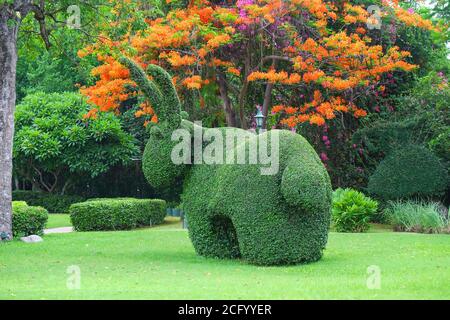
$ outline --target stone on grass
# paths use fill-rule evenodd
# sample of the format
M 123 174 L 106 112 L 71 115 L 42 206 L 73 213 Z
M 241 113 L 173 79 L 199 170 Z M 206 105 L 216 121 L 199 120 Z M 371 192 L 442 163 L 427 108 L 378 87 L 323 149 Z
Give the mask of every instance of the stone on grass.
M 42 237 L 41 237 L 37 235 L 31 235 L 27 237 L 23 237 L 19 238 L 22 239 L 20 240 L 26 243 L 34 243 L 41 242 L 43 241 Z

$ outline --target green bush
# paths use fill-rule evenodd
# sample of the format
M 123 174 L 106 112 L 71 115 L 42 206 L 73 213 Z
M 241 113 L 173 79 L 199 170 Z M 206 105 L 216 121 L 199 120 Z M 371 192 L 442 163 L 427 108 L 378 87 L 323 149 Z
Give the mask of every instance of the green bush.
M 86 202 L 95 201 L 113 200 L 136 200 L 135 198 L 129 197 L 117 197 L 115 198 L 90 198 L 86 200 Z
M 448 178 L 447 171 L 442 165 L 437 157 L 427 149 L 421 146 L 414 145 L 410 145 L 394 151 L 387 156 L 379 165 L 373 175 L 369 178 L 368 190 L 370 194 L 382 200 L 391 200 L 404 199 L 416 197 L 421 198 L 437 198 L 443 195 L 447 187 Z
M 435 154 L 445 161 L 450 163 L 450 127 L 448 127 L 446 131 L 443 132 L 429 142 L 429 147 L 433 150 Z
M 182 198 L 183 207 L 189 222 L 189 234 L 195 249 L 199 255 L 219 258 L 242 258 L 249 262 L 262 265 L 277 265 L 312 262 L 320 259 L 327 242 L 331 211 L 331 184 L 327 171 L 311 145 L 301 136 L 285 130 L 273 130 L 257 136 L 241 129 L 229 129 L 228 133 L 233 130 L 240 144 L 232 147 L 236 154 L 247 154 L 246 165 L 175 165 L 171 159 L 172 147 L 176 144 L 170 139 L 174 129 L 183 128 L 192 133 L 194 129 L 207 130 L 180 118 L 180 104 L 170 77 L 163 69 L 150 65 L 148 72 L 152 77 L 152 82 L 140 67 L 127 59 L 121 59 L 121 63 L 129 67 L 133 79 L 156 110 L 159 122 L 150 129 L 150 138 L 143 157 L 143 170 L 148 181 L 153 187 L 172 186 L 184 179 Z M 259 141 L 260 145 L 267 145 L 273 139 L 279 143 L 279 170 L 273 175 L 261 175 L 262 164 L 249 164 L 249 146 Z M 218 133 L 225 140 L 225 128 L 220 128 Z
M 13 200 L 12 205 L 13 210 L 17 208 L 29 206 L 28 205 L 25 201 L 14 201 Z
M 43 232 L 48 219 L 48 214 L 47 210 L 41 207 L 37 207 L 29 206 L 23 201 L 19 201 L 17 202 L 13 202 L 13 215 L 12 219 L 13 235 L 15 237 L 20 237 L 32 235 L 43 235 Z
M 393 225 L 395 231 L 414 232 L 430 233 L 449 232 L 449 219 L 444 217 L 439 210 L 439 204 L 434 202 L 426 203 L 428 202 L 414 201 L 396 201 L 394 202 L 390 202 L 388 207 L 385 211 L 385 215 L 390 223 Z
M 149 226 L 163 223 L 166 212 L 166 206 L 165 201 L 161 200 L 133 199 L 126 199 L 122 200 L 118 199 L 92 199 L 86 202 L 73 204 L 69 210 L 71 221 L 76 231 L 93 231 L 116 230 L 126 230 L 135 228 L 139 226 Z
M 39 206 L 43 207 L 48 210 L 49 213 L 67 213 L 71 204 L 80 202 L 85 201 L 83 197 L 72 195 L 62 195 L 40 192 L 17 190 L 12 193 L 14 201 L 25 201 L 28 205 L 33 206 Z
M 89 176 L 94 179 L 119 164 L 126 165 L 130 163 L 132 158 L 139 154 L 134 137 L 124 131 L 119 117 L 109 112 L 101 112 L 95 118 L 85 119 L 84 115 L 92 108 L 79 93 L 48 93 L 37 92 L 26 96 L 16 108 L 15 115 L 15 129 L 13 149 L 13 155 L 15 174 L 20 178 L 31 182 L 42 191 L 53 193 L 64 191 L 70 181 L 77 181 L 80 176 Z
M 378 207 L 378 203 L 360 192 L 352 189 L 343 189 L 339 188 L 333 192 L 333 200 L 332 211 L 333 223 L 337 232 L 366 232 L 369 228 L 369 222 L 371 218 L 376 212 Z

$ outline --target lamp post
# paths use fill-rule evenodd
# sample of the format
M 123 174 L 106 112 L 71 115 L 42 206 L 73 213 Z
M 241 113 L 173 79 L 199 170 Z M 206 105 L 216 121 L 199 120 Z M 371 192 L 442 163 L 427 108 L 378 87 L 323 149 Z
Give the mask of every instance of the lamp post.
M 259 134 L 263 126 L 264 119 L 265 117 L 262 113 L 261 108 L 256 109 L 258 110 L 257 113 L 254 118 L 255 118 L 256 123 L 257 127 L 257 133 Z

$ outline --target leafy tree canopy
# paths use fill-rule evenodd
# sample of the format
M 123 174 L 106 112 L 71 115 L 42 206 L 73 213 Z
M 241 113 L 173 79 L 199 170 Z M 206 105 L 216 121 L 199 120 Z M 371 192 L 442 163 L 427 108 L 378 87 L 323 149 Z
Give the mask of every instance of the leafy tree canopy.
M 120 120 L 112 113 L 105 113 L 94 119 L 84 119 L 84 115 L 90 107 L 78 93 L 56 93 L 48 94 L 39 92 L 27 96 L 17 108 L 15 116 L 16 130 L 14 141 L 14 158 L 15 170 L 32 182 L 34 186 L 40 189 L 51 192 L 65 188 L 70 181 L 70 174 L 88 173 L 93 177 L 105 172 L 112 166 L 119 163 L 127 163 L 136 155 L 137 151 L 135 139 L 123 131 Z

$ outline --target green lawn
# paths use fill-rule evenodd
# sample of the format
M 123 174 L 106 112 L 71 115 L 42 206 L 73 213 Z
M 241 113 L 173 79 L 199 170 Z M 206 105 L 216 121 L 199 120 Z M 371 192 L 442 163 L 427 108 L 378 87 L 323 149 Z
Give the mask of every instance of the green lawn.
M 160 227 L 125 232 L 96 232 L 46 235 L 43 243 L 27 244 L 16 241 L 0 245 L 0 299 L 193 299 L 339 299 L 383 299 L 387 298 L 450 299 L 450 236 L 384 232 L 360 234 L 349 234 L 331 233 L 328 247 L 322 260 L 314 264 L 285 267 L 261 267 L 249 265 L 241 261 L 207 259 L 196 256 L 186 231 L 180 230 L 176 218 Z M 66 285 L 68 278 L 67 267 L 77 265 L 81 271 L 81 290 L 69 290 Z M 367 267 L 377 265 L 381 271 L 381 289 L 367 289 Z
M 72 226 L 70 219 L 70 215 L 68 214 L 49 214 L 48 221 L 46 225 L 46 229 Z M 177 228 L 181 228 L 181 225 L 180 218 L 174 217 L 167 217 L 166 220 L 165 224 L 164 224 L 158 227 L 161 228 L 168 229 Z
M 48 223 L 47 221 L 46 228 L 50 229 L 51 228 L 67 227 L 72 225 L 70 219 L 70 215 L 68 214 L 49 214 Z

